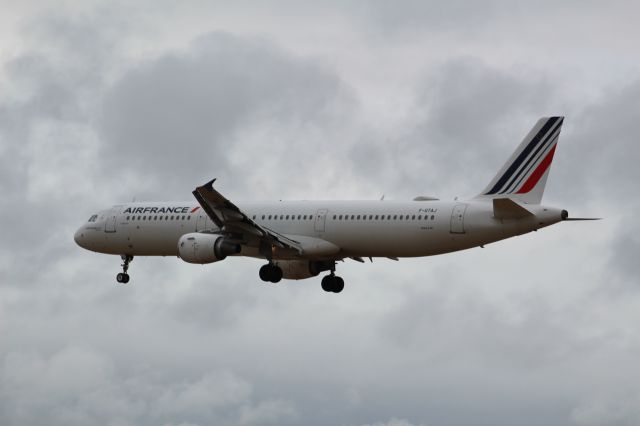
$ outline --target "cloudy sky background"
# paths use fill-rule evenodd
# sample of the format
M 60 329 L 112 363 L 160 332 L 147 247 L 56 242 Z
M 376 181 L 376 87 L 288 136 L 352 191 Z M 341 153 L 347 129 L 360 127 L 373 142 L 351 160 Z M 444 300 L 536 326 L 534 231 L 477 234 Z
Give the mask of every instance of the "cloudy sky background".
M 640 425 L 640 288 L 638 280 L 640 151 L 637 140 L 640 105 L 640 58 L 637 52 L 639 7 L 636 2 L 546 1 L 455 1 L 250 2 L 10 2 L 0 15 L 0 303 L 0 425 L 238 425 L 274 424 L 411 426 L 424 425 Z M 199 268 L 172 258 L 136 258 L 131 267 L 132 284 L 116 285 L 119 258 L 84 251 L 74 244 L 72 234 L 94 211 L 128 200 L 189 200 L 193 186 L 217 176 L 220 190 L 232 199 L 359 199 L 473 196 L 484 187 L 540 115 L 567 116 L 543 201 L 579 216 L 605 216 L 600 223 L 565 223 L 519 238 L 447 256 L 338 266 L 348 285 L 340 296 L 323 293 L 317 279 L 264 286 L 258 279 L 259 260 L 233 259 Z

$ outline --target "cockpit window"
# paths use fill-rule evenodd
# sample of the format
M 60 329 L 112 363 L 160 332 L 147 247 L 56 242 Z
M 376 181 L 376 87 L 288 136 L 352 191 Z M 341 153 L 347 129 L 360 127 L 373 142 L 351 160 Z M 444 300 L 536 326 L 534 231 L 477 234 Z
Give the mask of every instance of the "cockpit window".
M 98 217 L 98 215 L 96 214 L 94 215 L 93 215 L 89 218 L 88 222 L 96 222 L 96 221 Z

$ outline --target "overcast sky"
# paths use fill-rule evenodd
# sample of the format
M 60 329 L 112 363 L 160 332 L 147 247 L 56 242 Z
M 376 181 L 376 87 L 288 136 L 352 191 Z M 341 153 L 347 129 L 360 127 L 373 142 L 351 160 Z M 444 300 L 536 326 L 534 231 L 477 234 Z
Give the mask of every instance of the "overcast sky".
M 472 1 L 182 2 L 156 1 L 5 1 L 0 20 L 0 425 L 347 425 L 351 426 L 538 425 L 640 425 L 640 269 L 638 133 L 640 106 L 639 3 L 630 1 Z M 190 200 L 193 187 L 217 176 L 219 189 L 233 200 L 306 199 L 406 199 L 425 194 L 447 199 L 471 196 L 482 190 L 537 119 L 547 114 L 567 116 L 543 201 L 578 216 L 603 216 L 605 221 L 564 223 L 511 240 L 445 256 L 361 264 L 350 261 L 337 267 L 347 286 L 339 296 L 322 292 L 319 278 L 267 286 L 258 279 L 259 260 L 232 259 L 206 266 L 188 265 L 175 258 L 135 258 L 129 286 L 115 284 L 120 258 L 85 251 L 73 243 L 73 232 L 97 210 L 131 200 Z

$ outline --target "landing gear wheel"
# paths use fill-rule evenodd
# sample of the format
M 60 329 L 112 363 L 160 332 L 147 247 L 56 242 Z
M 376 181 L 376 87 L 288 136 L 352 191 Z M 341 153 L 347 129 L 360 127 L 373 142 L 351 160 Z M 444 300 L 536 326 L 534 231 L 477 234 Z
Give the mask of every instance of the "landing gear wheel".
M 116 279 L 118 283 L 122 283 L 124 284 L 128 283 L 130 278 L 127 272 L 129 267 L 129 263 L 133 260 L 133 256 L 129 255 L 122 255 L 121 257 L 123 261 L 122 265 L 123 271 L 122 273 L 118 273 Z
M 124 273 L 118 273 L 116 278 L 117 282 L 125 284 L 128 283 L 130 278 L 128 274 Z
M 269 275 L 271 265 L 269 264 L 262 266 L 259 271 L 259 276 L 261 280 L 265 282 L 270 282 Z
M 335 276 L 333 280 L 333 292 L 336 293 L 340 293 L 344 288 L 344 280 L 340 277 L 339 276 Z
M 327 292 L 331 292 L 331 286 L 332 276 L 330 275 L 326 275 L 328 276 L 323 277 L 321 282 L 321 286 L 324 291 Z
M 275 265 L 271 266 L 271 271 L 270 280 L 272 283 L 276 283 L 280 282 L 283 276 L 283 272 L 281 268 Z
M 283 272 L 281 268 L 276 265 L 270 263 L 262 266 L 259 271 L 259 275 L 262 281 L 275 283 L 280 282 L 283 276 Z
M 344 288 L 344 280 L 340 277 L 332 274 L 324 277 L 321 282 L 321 286 L 324 291 L 329 292 L 340 293 Z

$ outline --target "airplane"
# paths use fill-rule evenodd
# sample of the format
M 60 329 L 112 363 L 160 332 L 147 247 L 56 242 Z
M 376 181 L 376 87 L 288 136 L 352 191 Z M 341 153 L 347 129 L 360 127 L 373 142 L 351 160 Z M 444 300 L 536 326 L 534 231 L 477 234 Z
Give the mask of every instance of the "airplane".
M 268 262 L 258 270 L 261 281 L 276 283 L 283 279 L 301 280 L 329 272 L 321 280 L 321 288 L 327 292 L 340 293 L 344 287 L 344 280 L 335 274 L 337 262 L 351 259 L 361 262 L 366 258 L 381 257 L 393 259 L 436 255 L 477 247 L 530 232 L 566 220 L 596 220 L 596 218 L 570 218 L 566 210 L 540 204 L 564 119 L 560 116 L 540 118 L 517 148 L 482 192 L 467 200 L 442 201 L 432 196 L 419 196 L 409 201 L 284 201 L 235 204 L 213 188 L 214 179 L 194 189 L 194 201 L 168 202 L 136 202 L 116 205 L 92 215 L 75 233 L 74 240 L 81 247 L 95 252 L 122 256 L 122 272 L 117 274 L 117 283 L 129 283 L 128 266 L 135 256 L 175 256 L 190 264 L 206 264 L 221 261 L 230 256 L 245 256 L 264 259 Z

